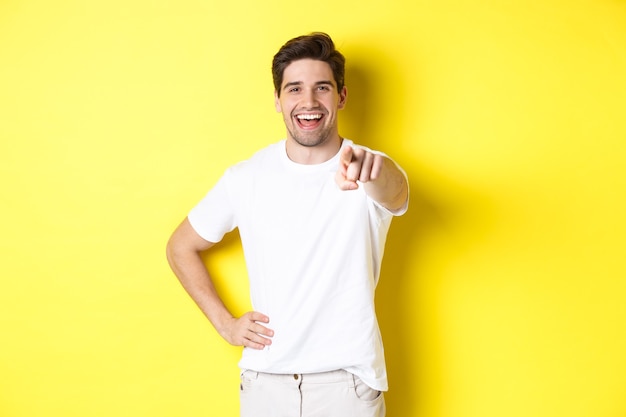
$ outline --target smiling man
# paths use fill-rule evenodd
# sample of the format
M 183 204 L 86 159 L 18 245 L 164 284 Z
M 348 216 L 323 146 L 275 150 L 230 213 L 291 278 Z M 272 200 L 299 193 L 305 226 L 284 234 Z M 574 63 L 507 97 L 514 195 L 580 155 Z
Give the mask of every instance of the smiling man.
M 393 216 L 403 214 L 408 208 L 408 184 L 405 173 L 387 155 L 355 144 L 338 133 L 338 112 L 346 105 L 347 89 L 344 84 L 345 59 L 327 34 L 314 33 L 289 40 L 274 57 L 272 66 L 276 110 L 282 114 L 287 132 L 287 138 L 258 151 L 247 160 L 231 166 L 175 231 L 167 244 L 167 256 L 173 270 L 186 290 L 222 337 L 231 344 L 242 346 L 240 398 L 241 416 L 312 417 L 385 416 L 384 392 L 388 389 L 383 348 L 375 313 L 374 300 L 387 233 Z M 247 266 L 253 311 L 235 318 L 222 301 L 200 256 L 235 228 L 239 229 Z
M 276 110 L 282 112 L 290 141 L 287 144 L 288 149 L 296 147 L 314 147 L 328 149 L 332 152 L 337 150 L 338 128 L 337 118 L 339 110 L 343 108 L 346 100 L 347 90 L 345 86 L 339 88 L 337 83 L 333 81 L 333 74 L 327 62 L 311 59 L 302 59 L 291 63 L 283 71 L 283 85 L 277 87 L 275 94 Z

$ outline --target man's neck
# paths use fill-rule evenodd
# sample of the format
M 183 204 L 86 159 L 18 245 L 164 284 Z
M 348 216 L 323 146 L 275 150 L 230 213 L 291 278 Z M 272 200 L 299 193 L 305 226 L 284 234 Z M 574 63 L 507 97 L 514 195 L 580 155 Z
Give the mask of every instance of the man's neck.
M 293 139 L 288 137 L 286 141 L 286 151 L 290 160 L 299 164 L 308 165 L 321 164 L 333 158 L 340 150 L 343 140 L 344 139 L 337 135 L 336 137 L 327 139 L 323 144 L 312 146 L 302 146 Z

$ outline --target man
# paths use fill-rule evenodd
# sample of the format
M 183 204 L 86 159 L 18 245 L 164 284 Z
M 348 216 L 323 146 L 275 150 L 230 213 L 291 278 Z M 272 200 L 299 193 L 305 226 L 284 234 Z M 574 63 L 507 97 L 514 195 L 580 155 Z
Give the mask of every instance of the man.
M 250 158 L 231 167 L 173 233 L 166 249 L 170 265 L 184 287 L 223 338 L 231 344 L 244 347 L 241 362 L 241 417 L 296 416 L 345 417 L 385 416 L 383 393 L 387 388 L 383 348 L 374 309 L 374 291 L 379 275 L 385 240 L 392 217 L 404 213 L 408 205 L 408 184 L 404 172 L 384 154 L 356 145 L 339 135 L 337 117 L 346 102 L 347 90 L 344 84 L 344 58 L 327 34 L 315 33 L 289 40 L 273 58 L 276 111 L 282 113 L 288 137 L 263 149 Z M 239 229 L 248 271 L 253 310 L 237 318 L 231 314 L 218 295 L 200 255 L 235 228 Z

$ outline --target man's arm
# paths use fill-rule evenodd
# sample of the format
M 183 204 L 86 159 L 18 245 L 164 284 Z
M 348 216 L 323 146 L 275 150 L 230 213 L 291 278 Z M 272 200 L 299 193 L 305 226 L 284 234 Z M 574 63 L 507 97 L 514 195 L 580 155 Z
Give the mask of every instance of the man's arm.
M 392 212 L 401 209 L 405 205 L 408 198 L 408 185 L 404 175 L 392 160 L 380 154 L 371 152 L 359 147 L 345 146 L 341 152 L 339 169 L 336 176 L 336 181 L 342 190 L 352 190 L 358 188 L 357 180 L 362 183 L 367 194 L 374 200 Z
M 236 319 L 228 310 L 219 296 L 216 290 L 209 273 L 206 268 L 200 254 L 212 247 L 215 243 L 206 240 L 199 236 L 186 218 L 174 232 L 168 242 L 166 251 L 168 261 L 173 271 L 187 292 L 207 317 L 218 332 L 228 343 L 238 346 L 244 346 L 256 349 L 261 349 L 270 344 L 273 331 L 259 323 L 269 323 L 269 318 L 260 312 L 249 312 Z

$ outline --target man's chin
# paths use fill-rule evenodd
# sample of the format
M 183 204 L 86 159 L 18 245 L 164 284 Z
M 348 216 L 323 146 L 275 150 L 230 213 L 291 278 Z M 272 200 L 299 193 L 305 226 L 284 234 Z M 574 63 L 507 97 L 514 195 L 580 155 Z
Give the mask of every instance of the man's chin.
M 311 148 L 319 146 L 324 144 L 326 141 L 325 139 L 321 139 L 317 138 L 319 139 L 302 140 L 296 139 L 296 141 L 300 146 Z
M 318 133 L 316 134 L 303 134 L 291 135 L 294 141 L 300 145 L 306 147 L 315 147 L 325 143 L 328 138 L 327 136 L 321 135 Z

